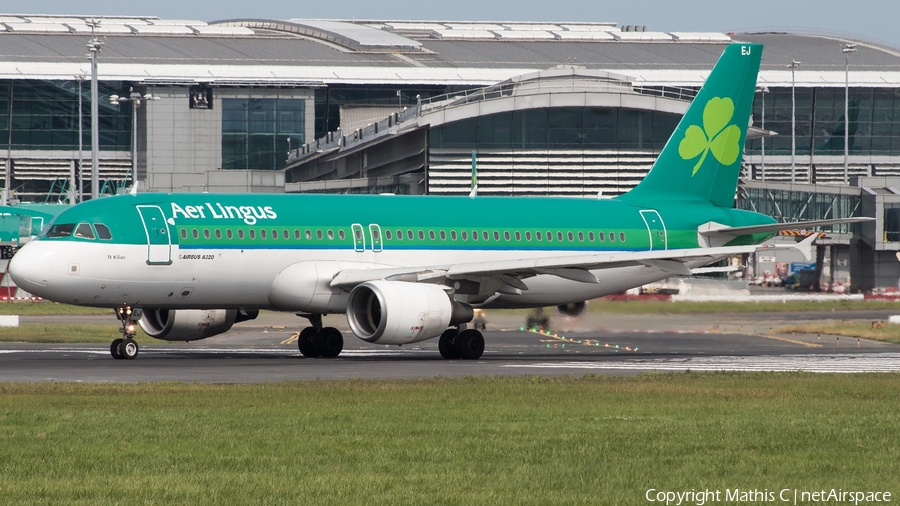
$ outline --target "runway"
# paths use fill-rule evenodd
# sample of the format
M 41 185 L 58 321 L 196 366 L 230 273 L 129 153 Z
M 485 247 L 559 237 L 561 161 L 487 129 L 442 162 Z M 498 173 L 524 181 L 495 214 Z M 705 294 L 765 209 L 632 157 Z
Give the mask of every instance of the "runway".
M 438 353 L 436 340 L 400 347 L 374 346 L 345 333 L 345 349 L 337 359 L 309 359 L 298 355 L 293 331 L 275 326 L 245 325 L 230 333 L 195 343 L 144 344 L 136 360 L 112 360 L 106 344 L 0 344 L 0 381 L 36 382 L 47 381 L 104 382 L 143 382 L 176 381 L 208 383 L 241 383 L 362 378 L 421 378 L 441 376 L 631 374 L 648 371 L 756 371 L 875 372 L 900 371 L 900 347 L 890 344 L 845 338 L 842 342 L 834 337 L 778 335 L 760 331 L 767 324 L 752 326 L 744 324 L 761 318 L 749 315 L 747 322 L 726 316 L 706 323 L 693 316 L 617 317 L 619 328 L 611 328 L 596 320 L 584 324 L 594 329 L 545 334 L 516 330 L 485 331 L 486 351 L 479 361 L 443 360 Z

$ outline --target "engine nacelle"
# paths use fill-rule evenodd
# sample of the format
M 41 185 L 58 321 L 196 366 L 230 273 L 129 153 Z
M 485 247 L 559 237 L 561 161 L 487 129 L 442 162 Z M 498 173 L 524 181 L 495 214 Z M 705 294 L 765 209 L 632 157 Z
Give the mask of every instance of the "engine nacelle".
M 579 317 L 583 315 L 586 311 L 587 303 L 586 301 L 581 301 L 557 306 L 557 310 L 559 314 L 564 316 L 571 317 Z
M 361 339 L 372 343 L 385 344 L 406 344 L 433 338 L 442 334 L 449 326 L 471 321 L 474 315 L 471 306 L 453 301 L 441 286 L 407 282 L 378 280 L 363 283 L 355 287 L 349 297 L 347 309 L 348 322 L 354 334 Z
M 144 332 L 153 338 L 170 341 L 191 341 L 205 339 L 228 331 L 236 321 L 244 321 L 256 318 L 258 311 L 218 310 L 183 310 L 143 309 L 143 314 L 139 323 Z

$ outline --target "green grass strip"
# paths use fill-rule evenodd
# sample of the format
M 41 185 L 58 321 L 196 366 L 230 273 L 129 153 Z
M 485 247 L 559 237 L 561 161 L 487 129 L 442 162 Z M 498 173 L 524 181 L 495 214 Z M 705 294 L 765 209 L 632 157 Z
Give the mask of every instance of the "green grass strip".
M 21 324 L 17 327 L 0 327 L 0 342 L 58 343 L 108 343 L 121 336 L 119 323 L 111 316 L 109 325 L 97 324 Z M 146 335 L 140 328 L 136 327 L 137 334 L 135 338 L 139 343 L 162 342 Z
M 479 378 L 379 381 L 306 382 L 246 385 L 149 384 L 0 384 L 0 502 L 7 505 L 274 504 L 374 505 L 383 504 L 523 504 L 527 505 L 646 504 L 646 490 L 805 489 L 882 490 L 900 494 L 900 388 L 897 374 L 832 375 L 793 373 L 691 373 L 626 377 L 540 378 Z
M 777 333 L 789 333 L 793 332 L 805 334 L 817 334 L 843 336 L 868 339 L 900 344 L 900 325 L 896 324 L 884 323 L 884 327 L 873 327 L 872 322 L 868 321 L 863 322 L 857 321 L 850 322 L 830 322 L 784 326 L 773 330 Z
M 0 303 L 0 315 L 108 315 L 114 319 L 114 313 L 112 309 L 104 308 L 96 308 L 77 306 L 46 301 L 30 302 L 32 301 L 5 301 Z

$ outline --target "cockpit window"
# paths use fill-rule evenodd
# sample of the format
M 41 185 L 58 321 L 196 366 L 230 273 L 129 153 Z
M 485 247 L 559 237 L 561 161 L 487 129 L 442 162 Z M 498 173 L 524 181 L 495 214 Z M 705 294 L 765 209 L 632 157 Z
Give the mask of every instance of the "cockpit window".
M 110 229 L 105 225 L 100 223 L 94 225 L 97 233 L 97 237 L 102 240 L 112 240 Z
M 46 234 L 46 238 L 52 238 L 67 237 L 71 236 L 75 228 L 75 224 L 53 224 L 49 229 Z
M 95 239 L 94 233 L 89 223 L 80 223 L 75 230 L 74 235 L 76 237 L 88 239 Z

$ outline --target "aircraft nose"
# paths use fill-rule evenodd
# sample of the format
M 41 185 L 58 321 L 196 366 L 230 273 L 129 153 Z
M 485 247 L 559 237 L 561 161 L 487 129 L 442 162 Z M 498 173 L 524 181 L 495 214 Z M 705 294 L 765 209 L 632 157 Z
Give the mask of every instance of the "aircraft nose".
M 10 261 L 8 269 L 10 275 L 17 286 L 34 295 L 40 296 L 49 283 L 51 268 L 50 252 L 38 242 L 31 242 L 21 248 Z

